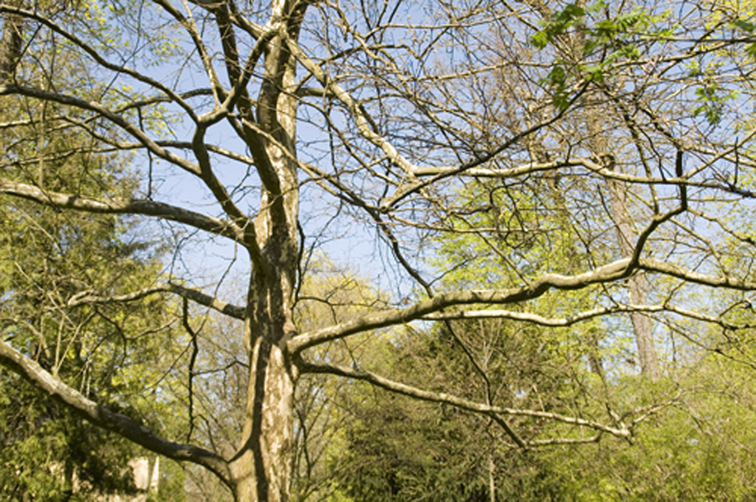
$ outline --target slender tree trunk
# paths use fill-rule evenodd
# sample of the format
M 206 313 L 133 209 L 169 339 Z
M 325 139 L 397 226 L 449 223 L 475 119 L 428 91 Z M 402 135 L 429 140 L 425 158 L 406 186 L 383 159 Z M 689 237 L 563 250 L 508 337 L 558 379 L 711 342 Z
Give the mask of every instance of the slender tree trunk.
M 0 41 L 0 85 L 13 79 L 16 66 L 21 55 L 22 46 L 23 18 L 13 14 L 6 14 L 3 25 L 2 38 Z M 10 0 L 7 4 L 17 7 L 21 6 L 21 0 Z
M 651 379 L 657 379 L 660 375 L 660 371 L 653 338 L 653 329 L 649 318 L 640 312 L 633 312 L 630 317 L 634 330 L 638 357 L 642 373 Z M 623 257 L 631 257 L 634 251 L 634 234 L 629 213 L 626 202 L 626 193 L 623 185 L 619 183 L 610 181 L 611 204 L 617 230 L 621 253 Z M 647 298 L 643 274 L 635 274 L 628 279 L 628 289 L 630 305 L 646 305 Z M 613 163 L 606 163 L 608 168 L 613 168 Z
M 625 186 L 619 182 L 608 181 L 614 221 L 617 229 L 620 252 L 623 257 L 631 257 L 634 251 L 634 234 L 632 226 L 632 219 L 627 207 Z M 659 378 L 660 372 L 653 337 L 652 326 L 649 318 L 638 312 L 632 312 L 631 317 L 642 374 L 651 379 Z M 604 118 L 597 114 L 595 109 L 589 107 L 585 114 L 585 122 L 590 135 L 589 141 L 591 150 L 607 168 L 613 170 L 615 166 L 615 161 L 608 144 L 609 140 L 602 126 Z M 645 305 L 647 300 L 645 287 L 641 273 L 629 277 L 628 284 L 629 301 L 633 305 Z M 576 51 L 581 52 L 585 42 L 585 38 L 582 30 L 583 26 L 578 26 L 576 37 Z M 581 7 L 585 7 L 585 0 L 578 0 L 575 4 Z
M 489 498 L 490 502 L 496 502 L 496 493 L 495 470 L 495 464 L 493 454 L 491 453 L 488 458 L 489 482 Z

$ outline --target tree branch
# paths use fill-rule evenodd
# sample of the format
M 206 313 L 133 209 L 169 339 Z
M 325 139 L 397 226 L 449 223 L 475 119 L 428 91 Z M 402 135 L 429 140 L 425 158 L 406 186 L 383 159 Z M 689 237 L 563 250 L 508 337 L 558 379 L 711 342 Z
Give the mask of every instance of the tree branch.
M 697 273 L 672 264 L 656 260 L 641 258 L 639 261 L 639 268 L 646 271 L 659 273 L 677 278 L 681 280 L 706 286 L 721 288 L 728 288 L 741 291 L 752 291 L 756 290 L 756 282 L 736 279 L 729 277 L 715 277 Z
M 163 292 L 171 293 L 213 309 L 230 317 L 240 320 L 244 319 L 245 307 L 231 304 L 216 298 L 197 289 L 189 288 L 172 283 L 162 283 L 129 294 L 109 296 L 97 296 L 88 291 L 76 294 L 70 298 L 66 304 L 67 307 L 75 307 L 83 305 L 89 305 L 113 303 L 120 303 L 136 301 L 151 295 Z
M 431 320 L 435 321 L 442 320 L 483 319 L 507 319 L 526 322 L 549 327 L 566 327 L 604 315 L 617 313 L 648 312 L 664 312 L 666 308 L 661 306 L 619 305 L 611 307 L 599 308 L 577 313 L 568 317 L 558 318 L 551 318 L 528 312 L 521 312 L 497 309 L 487 310 L 466 310 L 455 312 L 445 312 L 427 315 L 422 317 L 423 320 Z
M 623 259 L 588 272 L 573 276 L 567 276 L 556 274 L 547 274 L 526 286 L 502 290 L 475 290 L 445 293 L 417 303 L 406 309 L 398 309 L 374 314 L 296 337 L 289 341 L 289 349 L 293 354 L 324 342 L 357 333 L 410 322 L 452 306 L 474 304 L 510 304 L 538 298 L 550 289 L 572 290 L 586 287 L 592 284 L 610 282 L 627 276 L 633 271 L 628 269 L 629 259 Z
M 0 96 L 11 95 L 19 95 L 57 103 L 96 113 L 134 137 L 154 154 L 188 172 L 196 175 L 200 174 L 199 167 L 191 162 L 163 148 L 156 143 L 139 128 L 118 114 L 99 103 L 64 94 L 42 90 L 34 87 L 15 85 L 0 85 Z
M 86 398 L 81 394 L 54 377 L 34 361 L 26 357 L 0 339 L 0 363 L 16 373 L 36 387 L 76 412 L 95 425 L 112 431 L 149 450 L 175 460 L 192 462 L 207 468 L 215 474 L 228 486 L 232 487 L 232 478 L 227 461 L 214 453 L 192 445 L 174 442 L 159 435 L 139 422 L 129 417 L 109 410 Z
M 191 211 L 168 204 L 146 200 L 114 198 L 110 199 L 103 199 L 71 194 L 67 194 L 43 190 L 34 186 L 0 178 L 0 192 L 34 201 L 44 205 L 65 209 L 70 209 L 87 212 L 109 214 L 136 214 L 156 217 L 181 223 L 225 237 L 244 244 L 244 233 L 237 226 L 230 222 Z
M 59 34 L 81 49 L 102 67 L 114 72 L 127 75 L 163 93 L 169 100 L 178 104 L 191 118 L 196 118 L 192 109 L 186 102 L 183 97 L 159 81 L 140 73 L 133 69 L 125 66 L 111 63 L 99 54 L 97 50 L 75 35 L 67 31 L 50 19 L 36 12 L 0 4 L 0 13 L 17 16 L 29 19 L 42 24 Z
M 314 364 L 303 362 L 300 367 L 303 373 L 309 373 L 332 374 L 363 381 L 390 391 L 429 402 L 444 403 L 472 412 L 488 415 L 495 414 L 499 415 L 518 416 L 546 419 L 577 426 L 590 428 L 624 438 L 629 437 L 631 433 L 626 427 L 618 428 L 608 426 L 589 420 L 561 415 L 556 413 L 491 406 L 443 393 L 427 391 L 387 379 L 369 371 L 337 365 Z

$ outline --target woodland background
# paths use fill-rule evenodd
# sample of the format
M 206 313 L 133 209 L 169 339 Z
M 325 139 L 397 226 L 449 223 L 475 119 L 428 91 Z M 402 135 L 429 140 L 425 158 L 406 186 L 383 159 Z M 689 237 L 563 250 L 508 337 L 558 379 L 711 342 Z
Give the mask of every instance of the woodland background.
M 187 1 L 7 0 L 0 4 L 3 28 L 0 56 L 0 364 L 0 491 L 2 500 L 91 500 L 103 494 L 136 495 L 128 464 L 135 457 L 162 454 L 160 487 L 150 500 L 444 501 L 549 500 L 753 500 L 756 496 L 755 230 L 754 79 L 756 4 L 747 0 L 581 2 L 499 1 Z

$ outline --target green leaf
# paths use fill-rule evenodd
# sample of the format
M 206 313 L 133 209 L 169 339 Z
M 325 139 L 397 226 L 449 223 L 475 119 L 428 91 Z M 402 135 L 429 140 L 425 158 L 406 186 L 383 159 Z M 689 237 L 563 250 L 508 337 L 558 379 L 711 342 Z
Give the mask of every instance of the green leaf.
M 604 81 L 604 65 L 600 64 L 590 65 L 580 67 L 588 76 L 588 80 L 593 81 L 600 83 Z
M 541 30 L 531 37 L 530 41 L 533 46 L 540 50 L 544 48 L 549 44 L 550 38 L 548 34 L 545 30 Z
M 618 26 L 614 21 L 610 20 L 603 20 L 595 24 L 593 29 L 593 33 L 597 36 L 602 37 L 608 37 L 614 35 L 618 30 Z
M 601 45 L 598 41 L 590 39 L 585 42 L 585 43 L 583 47 L 582 52 L 584 56 L 588 56 L 593 53 L 595 48 L 600 46 Z
M 604 0 L 600 0 L 596 2 L 591 4 L 586 7 L 586 11 L 593 14 L 598 13 L 607 8 L 607 4 Z
M 568 4 L 565 8 L 554 15 L 554 20 L 550 22 L 544 23 L 544 28 L 540 31 L 531 37 L 530 42 L 539 49 L 543 48 L 557 36 L 565 32 L 570 27 L 574 25 L 576 21 L 585 17 L 585 9 L 574 4 Z
M 756 59 L 756 43 L 751 43 L 753 44 L 749 44 L 746 50 L 746 54 L 752 58 Z
M 634 10 L 629 13 L 618 16 L 616 22 L 619 30 L 623 32 L 627 32 L 636 25 L 647 16 L 644 11 L 640 10 Z
M 555 65 L 550 72 L 547 77 L 547 82 L 553 85 L 562 85 L 566 80 L 567 75 L 565 69 L 560 65 Z
M 756 24 L 740 19 L 731 22 L 729 26 L 735 29 L 739 29 L 745 31 L 749 33 L 753 33 L 756 28 Z
M 700 64 L 695 60 L 691 60 L 689 64 L 684 65 L 690 70 L 689 76 L 691 77 L 695 77 L 701 75 L 701 71 Z
M 618 52 L 620 55 L 625 57 L 629 59 L 636 60 L 640 57 L 640 53 L 637 47 L 633 44 L 628 44 L 623 46 L 622 46 Z
M 581 7 L 574 4 L 568 4 L 564 9 L 556 14 L 555 18 L 558 22 L 561 21 L 566 23 L 570 23 L 577 19 L 585 16 L 585 10 Z
M 559 111 L 563 111 L 567 109 L 569 105 L 570 99 L 565 87 L 561 85 L 552 96 L 552 103 Z

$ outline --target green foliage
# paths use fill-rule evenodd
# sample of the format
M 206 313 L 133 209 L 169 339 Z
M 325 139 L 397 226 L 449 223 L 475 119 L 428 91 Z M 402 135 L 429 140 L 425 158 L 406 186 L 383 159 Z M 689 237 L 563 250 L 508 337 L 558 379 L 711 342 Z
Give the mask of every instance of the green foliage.
M 638 60 L 641 53 L 640 46 L 656 39 L 662 40 L 672 34 L 673 28 L 664 25 L 669 17 L 669 13 L 653 14 L 637 6 L 628 12 L 619 12 L 615 18 L 609 19 L 597 17 L 609 7 L 605 2 L 599 1 L 584 8 L 571 3 L 553 14 L 552 19 L 542 22 L 542 28 L 531 37 L 530 42 L 537 50 L 544 50 L 550 45 L 554 45 L 564 50 L 565 45 L 576 46 L 575 57 L 569 60 L 559 59 L 546 77 L 541 80 L 541 84 L 550 87 L 554 107 L 560 111 L 566 110 L 572 99 L 571 85 L 591 82 L 602 83 L 613 75 L 615 65 L 625 62 Z
M 570 96 L 567 88 L 568 76 L 563 65 L 556 63 L 547 76 L 542 80 L 541 84 L 547 84 L 553 89 L 552 94 L 552 103 L 557 109 L 562 111 L 566 110 L 570 102 Z
M 150 252 L 143 243 L 122 239 L 128 235 L 110 218 L 63 217 L 55 211 L 17 204 L 3 212 L 6 223 L 0 237 L 8 252 L 2 256 L 3 268 L 10 272 L 0 294 L 6 299 L 0 309 L 0 320 L 7 340 L 65 382 L 112 409 L 126 411 L 145 417 L 160 400 L 157 396 L 138 393 L 146 379 L 154 377 L 155 362 L 163 353 L 162 344 L 149 334 L 167 335 L 166 328 L 155 328 L 165 323 L 166 303 L 154 300 L 139 306 L 100 306 L 65 309 L 67 299 L 85 290 L 106 294 L 139 287 L 141 281 L 153 274 L 156 265 L 149 257 Z M 2 371 L 0 382 L 0 392 L 13 388 L 0 412 L 0 421 L 4 426 L 0 436 L 0 478 L 8 493 L 31 494 L 51 501 L 70 488 L 74 476 L 81 482 L 78 497 L 90 493 L 129 493 L 133 488 L 127 462 L 141 453 L 133 445 L 85 422 L 65 408 L 30 390 L 15 376 Z M 34 227 L 28 224 L 33 217 Z
M 707 121 L 711 125 L 716 125 L 721 122 L 724 104 L 728 101 L 737 99 L 739 92 L 737 91 L 722 92 L 714 81 L 709 83 L 696 89 L 695 92 L 696 97 L 702 104 L 693 110 L 694 115 L 704 115 Z
M 370 398 L 371 394 L 367 387 L 344 380 L 320 375 L 303 375 L 296 386 L 295 405 L 296 452 L 294 458 L 293 500 L 327 500 L 348 502 L 353 500 L 342 485 L 343 478 L 333 476 L 333 472 L 351 471 L 353 466 L 345 454 L 354 417 L 345 407 L 346 403 Z M 370 306 L 379 306 L 386 303 L 382 293 L 371 288 L 347 268 L 338 266 L 324 256 L 314 256 L 309 262 L 294 314 L 298 329 L 302 331 L 312 330 L 348 320 L 367 311 Z M 381 366 L 391 354 L 392 334 L 378 332 L 315 348 L 308 355 L 308 361 L 350 365 L 355 359 L 369 361 L 370 366 Z
M 453 419 L 454 409 L 435 409 L 432 405 L 418 404 L 378 391 L 369 404 L 365 403 L 354 410 L 357 419 L 348 432 L 347 464 L 351 467 L 339 476 L 341 484 L 351 498 L 361 501 L 393 500 L 397 501 L 426 499 L 440 501 L 468 501 L 481 500 L 487 491 L 487 481 L 478 475 L 487 461 L 485 450 L 469 449 L 468 435 L 485 433 L 484 427 L 471 428 L 464 422 Z
M 107 296 L 137 290 L 148 285 L 160 271 L 160 249 L 139 237 L 138 222 L 109 215 L 67 213 L 1 196 L 0 209 L 0 334 L 15 348 L 39 363 L 45 370 L 88 397 L 115 410 L 129 413 L 154 426 L 154 410 L 169 403 L 169 395 L 142 391 L 162 376 L 158 360 L 175 361 L 166 355 L 165 338 L 178 336 L 170 324 L 171 305 L 156 296 L 138 304 L 85 305 L 69 308 L 69 300 L 88 294 Z M 5 396 L 0 411 L 0 492 L 20 500 L 90 500 L 98 494 L 135 492 L 128 461 L 144 453 L 128 442 L 87 423 L 66 408 L 32 390 L 16 376 L 3 369 L 0 373 L 0 395 Z M 12 180 L 30 183 L 41 188 L 81 195 L 131 197 L 139 182 L 129 171 L 128 156 L 116 159 L 96 153 L 90 137 L 75 126 L 72 114 L 64 121 L 56 105 L 20 98 L 14 101 L 4 98 L 0 114 L 4 121 L 19 121 L 19 127 L 4 129 L 0 141 L 3 176 Z M 87 77 L 59 54 L 42 52 L 38 63 L 59 65 L 54 78 L 71 83 Z M 97 86 L 80 85 L 76 92 L 91 99 L 101 98 Z M 33 77 L 39 68 L 26 67 L 20 70 L 20 79 Z
M 746 501 L 756 496 L 756 484 L 753 480 L 756 438 L 751 424 L 755 419 L 754 370 L 712 354 L 698 361 L 696 371 L 684 370 L 655 384 L 634 375 L 625 375 L 608 382 L 582 380 L 582 391 L 598 394 L 607 390 L 611 395 L 611 405 L 620 416 L 625 410 L 653 404 L 677 394 L 665 410 L 640 423 L 628 442 L 604 438 L 593 444 L 559 446 L 522 451 L 512 446 L 498 427 L 481 418 L 444 406 L 422 403 L 388 393 L 361 388 L 339 404 L 350 416 L 344 451 L 347 468 L 336 470 L 339 490 L 355 501 L 386 500 L 488 500 L 489 487 L 493 478 L 498 500 L 622 500 L 645 501 L 707 500 Z M 402 343 L 393 342 L 391 369 L 396 379 L 426 381 L 425 387 L 464 396 L 472 371 L 451 341 L 411 332 Z M 570 384 L 562 390 L 544 387 L 538 399 L 553 399 L 543 403 L 546 410 L 555 410 L 563 402 L 577 403 Z M 510 365 L 523 371 L 544 372 L 552 365 L 547 361 L 533 361 L 532 366 L 515 358 Z M 502 383 L 517 382 L 518 374 L 501 366 L 494 374 L 501 372 Z M 603 404 L 586 402 L 582 414 L 589 417 L 601 413 Z M 538 428 L 516 420 L 513 427 L 522 434 L 533 434 Z M 522 358 L 528 347 L 518 346 L 506 353 Z M 559 381 L 556 374 L 539 381 Z M 474 395 L 479 386 L 467 390 Z
M 752 327 L 721 334 L 682 322 L 665 319 L 678 332 L 689 330 L 699 345 L 675 343 L 676 363 L 669 365 L 665 376 L 655 383 L 637 375 L 624 362 L 629 353 L 626 321 L 608 318 L 559 329 L 503 320 L 460 321 L 395 334 L 381 349 L 380 363 L 399 382 L 422 382 L 421 388 L 486 402 L 486 379 L 496 405 L 513 408 L 536 409 L 588 417 L 612 416 L 619 420 L 635 419 L 634 409 L 655 409 L 633 428 L 634 435 L 624 442 L 604 435 L 595 443 L 520 451 L 498 425 L 443 405 L 421 403 L 365 387 L 341 394 L 339 407 L 351 416 L 343 447 L 347 468 L 337 470 L 338 492 L 354 500 L 489 500 L 491 483 L 495 487 L 497 500 L 669 500 L 752 500 L 756 487 L 752 479 L 755 440 L 752 426 L 755 406 L 752 339 Z M 548 272 L 576 273 L 590 266 L 589 259 L 612 252 L 612 237 L 581 236 L 592 244 L 592 254 L 583 251 L 572 233 L 569 193 L 556 182 L 540 179 L 509 187 L 497 181 L 472 181 L 459 190 L 454 227 L 460 234 L 436 243 L 437 257 L 434 265 L 447 272 L 444 285 L 453 289 L 511 287 Z M 599 290 L 587 289 L 568 305 L 547 296 L 518 308 L 517 312 L 538 312 L 549 318 L 597 306 Z M 509 418 L 510 426 L 525 439 L 585 438 L 585 431 L 521 418 Z M 730 310 L 726 320 L 733 325 L 755 326 L 747 309 Z M 734 277 L 753 269 L 751 262 L 727 263 Z M 716 346 L 732 360 L 701 351 L 701 346 Z M 658 284 L 657 294 L 664 295 L 669 285 Z M 611 338 L 611 351 L 599 343 Z M 742 250 L 732 251 L 731 256 L 747 256 Z
M 560 463 L 562 472 L 573 473 L 567 487 L 576 500 L 621 500 L 644 501 L 708 500 L 739 501 L 752 500 L 756 492 L 756 487 L 751 474 L 755 466 L 753 428 L 748 425 L 754 420 L 753 376 L 751 371 L 713 355 L 700 362 L 699 373 L 690 373 L 694 381 L 683 379 L 676 384 L 690 390 L 682 394 L 672 407 L 639 426 L 631 442 L 606 442 L 578 447 L 561 447 L 544 455 L 552 461 Z M 629 376 L 614 387 L 619 399 L 629 402 L 639 399 L 654 400 L 653 394 L 660 390 Z
M 340 489 L 356 501 L 389 500 L 477 501 L 489 499 L 491 482 L 500 500 L 563 500 L 568 493 L 566 473 L 539 453 L 520 451 L 495 423 L 486 418 L 465 413 L 446 405 L 424 403 L 378 390 L 371 391 L 364 387 L 342 397 L 338 404 L 350 415 L 344 450 L 346 469 L 335 469 Z M 564 379 L 553 359 L 553 346 L 547 350 L 534 333 L 507 333 L 500 337 L 495 348 L 489 347 L 496 355 L 488 368 L 493 388 L 497 389 L 496 405 L 513 407 L 544 406 L 550 410 L 558 409 L 561 399 L 573 402 L 574 392 Z M 480 400 L 485 392 L 483 383 L 450 334 L 441 332 L 409 332 L 391 344 L 387 363 L 395 379 L 402 381 L 422 381 L 424 388 Z M 496 333 L 495 329 L 456 323 L 459 337 L 468 335 L 466 341 Z M 510 424 L 521 434 L 536 435 L 543 425 L 520 419 L 511 419 Z M 541 388 L 524 387 L 536 380 Z
M 186 472 L 183 466 L 177 462 L 160 457 L 160 474 L 158 491 L 148 493 L 146 502 L 182 502 L 188 499 L 185 489 L 186 481 Z M 222 502 L 220 498 L 217 498 L 218 502 Z
M 0 376 L 0 387 L 8 394 L 0 410 L 0 491 L 11 500 L 22 500 L 32 497 L 46 500 L 87 500 L 96 494 L 108 493 L 135 494 L 132 476 L 126 462 L 139 451 L 133 445 L 87 423 L 61 406 L 31 389 L 17 377 L 3 372 Z M 71 499 L 75 482 L 77 488 L 76 497 Z M 14 388 L 13 394 L 6 391 L 10 388 Z
M 583 22 L 586 14 L 586 10 L 576 4 L 570 3 L 565 6 L 562 10 L 554 13 L 552 20 L 543 22 L 543 28 L 531 37 L 531 42 L 537 49 L 543 49 L 548 45 L 553 42 L 561 35 L 565 34 L 569 28 L 574 28 Z M 596 5 L 593 5 L 590 11 L 595 12 Z
M 748 35 L 752 35 L 756 29 L 756 24 L 750 21 L 743 19 L 736 19 L 730 22 L 729 27 L 733 29 L 742 31 L 748 34 Z M 751 58 L 756 58 L 756 42 L 751 42 L 746 45 L 746 54 Z

